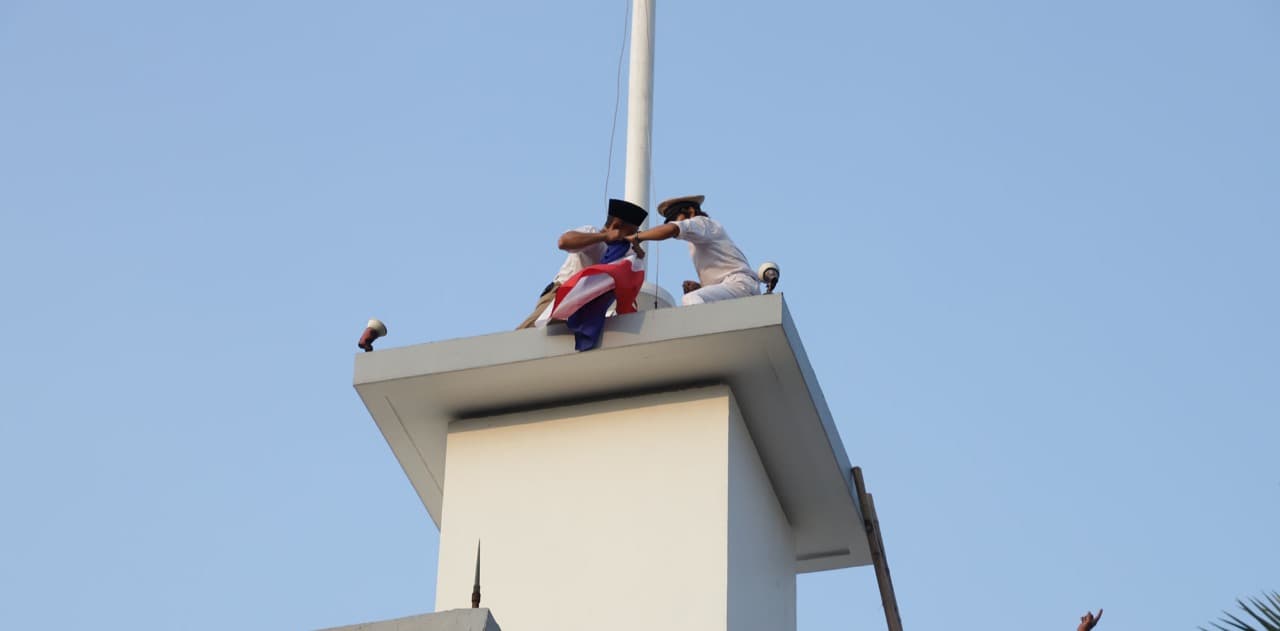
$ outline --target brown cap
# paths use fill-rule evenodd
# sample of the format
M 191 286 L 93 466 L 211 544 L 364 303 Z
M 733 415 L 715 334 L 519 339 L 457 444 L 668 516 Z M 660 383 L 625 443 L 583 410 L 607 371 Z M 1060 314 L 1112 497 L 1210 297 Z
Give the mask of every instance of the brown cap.
M 699 209 L 705 199 L 705 195 L 692 195 L 668 199 L 660 203 L 658 207 L 658 213 L 666 218 L 666 223 L 674 220 L 667 216 L 669 211 L 675 212 L 689 206 L 695 207 Z

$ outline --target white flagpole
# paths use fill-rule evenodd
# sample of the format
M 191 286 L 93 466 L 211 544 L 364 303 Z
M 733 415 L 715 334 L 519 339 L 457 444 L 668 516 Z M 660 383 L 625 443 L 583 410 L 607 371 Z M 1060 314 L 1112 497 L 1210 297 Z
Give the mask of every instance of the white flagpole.
M 630 48 L 625 185 L 624 198 L 651 212 L 649 201 L 651 158 L 654 50 L 654 33 L 656 0 L 633 0 Z M 649 223 L 647 219 L 641 229 L 647 228 Z
M 655 17 L 657 0 L 632 0 L 632 27 L 630 39 L 630 56 L 628 98 L 626 164 L 624 198 L 650 212 L 650 218 L 655 210 L 650 205 L 652 116 L 653 94 Z M 669 307 L 677 304 L 669 293 L 652 281 L 646 281 L 637 300 L 638 309 Z M 640 229 L 648 229 L 650 221 L 647 217 Z M 648 250 L 657 258 L 656 245 Z

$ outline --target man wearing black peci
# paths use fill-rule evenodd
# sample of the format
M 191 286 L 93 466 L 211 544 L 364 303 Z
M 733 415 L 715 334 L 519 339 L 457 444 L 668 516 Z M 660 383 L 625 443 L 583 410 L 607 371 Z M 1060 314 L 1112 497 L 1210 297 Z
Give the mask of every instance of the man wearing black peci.
M 552 282 L 545 287 L 534 310 L 516 329 L 521 329 L 545 325 L 550 319 L 550 311 L 557 289 L 568 279 L 586 267 L 599 263 L 606 249 L 606 243 L 625 239 L 636 233 L 648 214 L 643 208 L 624 200 L 610 199 L 603 229 L 588 225 L 564 232 L 558 239 L 558 248 L 568 253 L 564 262 Z

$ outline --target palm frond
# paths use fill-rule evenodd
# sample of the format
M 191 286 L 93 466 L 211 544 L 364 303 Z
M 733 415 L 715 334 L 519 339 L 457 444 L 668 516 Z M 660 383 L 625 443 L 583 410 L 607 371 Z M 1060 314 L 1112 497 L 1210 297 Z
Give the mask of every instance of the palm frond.
M 1280 592 L 1263 593 L 1263 598 L 1251 597 L 1247 603 L 1243 600 L 1237 599 L 1237 605 L 1252 621 L 1246 621 L 1231 613 L 1224 611 L 1224 616 L 1217 621 L 1211 623 L 1213 628 L 1199 627 L 1200 631 L 1280 631 Z

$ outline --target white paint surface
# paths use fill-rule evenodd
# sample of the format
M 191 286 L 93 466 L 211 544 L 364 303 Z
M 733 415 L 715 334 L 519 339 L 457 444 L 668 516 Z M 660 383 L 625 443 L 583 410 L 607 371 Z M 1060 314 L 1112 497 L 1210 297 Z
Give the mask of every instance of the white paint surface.
M 444 609 L 469 605 L 477 540 L 483 540 L 482 601 L 507 628 L 522 631 L 593 631 L 603 625 L 618 631 L 794 630 L 794 541 L 728 387 L 714 386 L 456 422 L 449 426 L 436 607 Z
M 796 624 L 796 569 L 794 537 L 734 399 L 730 397 L 729 454 L 729 518 L 728 525 L 729 629 L 736 631 L 794 631 Z
M 573 336 L 560 325 L 355 354 L 355 387 L 436 524 L 441 525 L 448 431 L 454 422 L 513 410 L 557 406 L 592 398 L 607 398 L 698 383 L 721 383 L 730 386 L 794 536 L 797 571 L 808 572 L 871 564 L 870 551 L 852 487 L 850 461 L 780 293 L 690 307 L 645 311 L 608 319 L 602 347 L 583 354 L 573 351 Z

